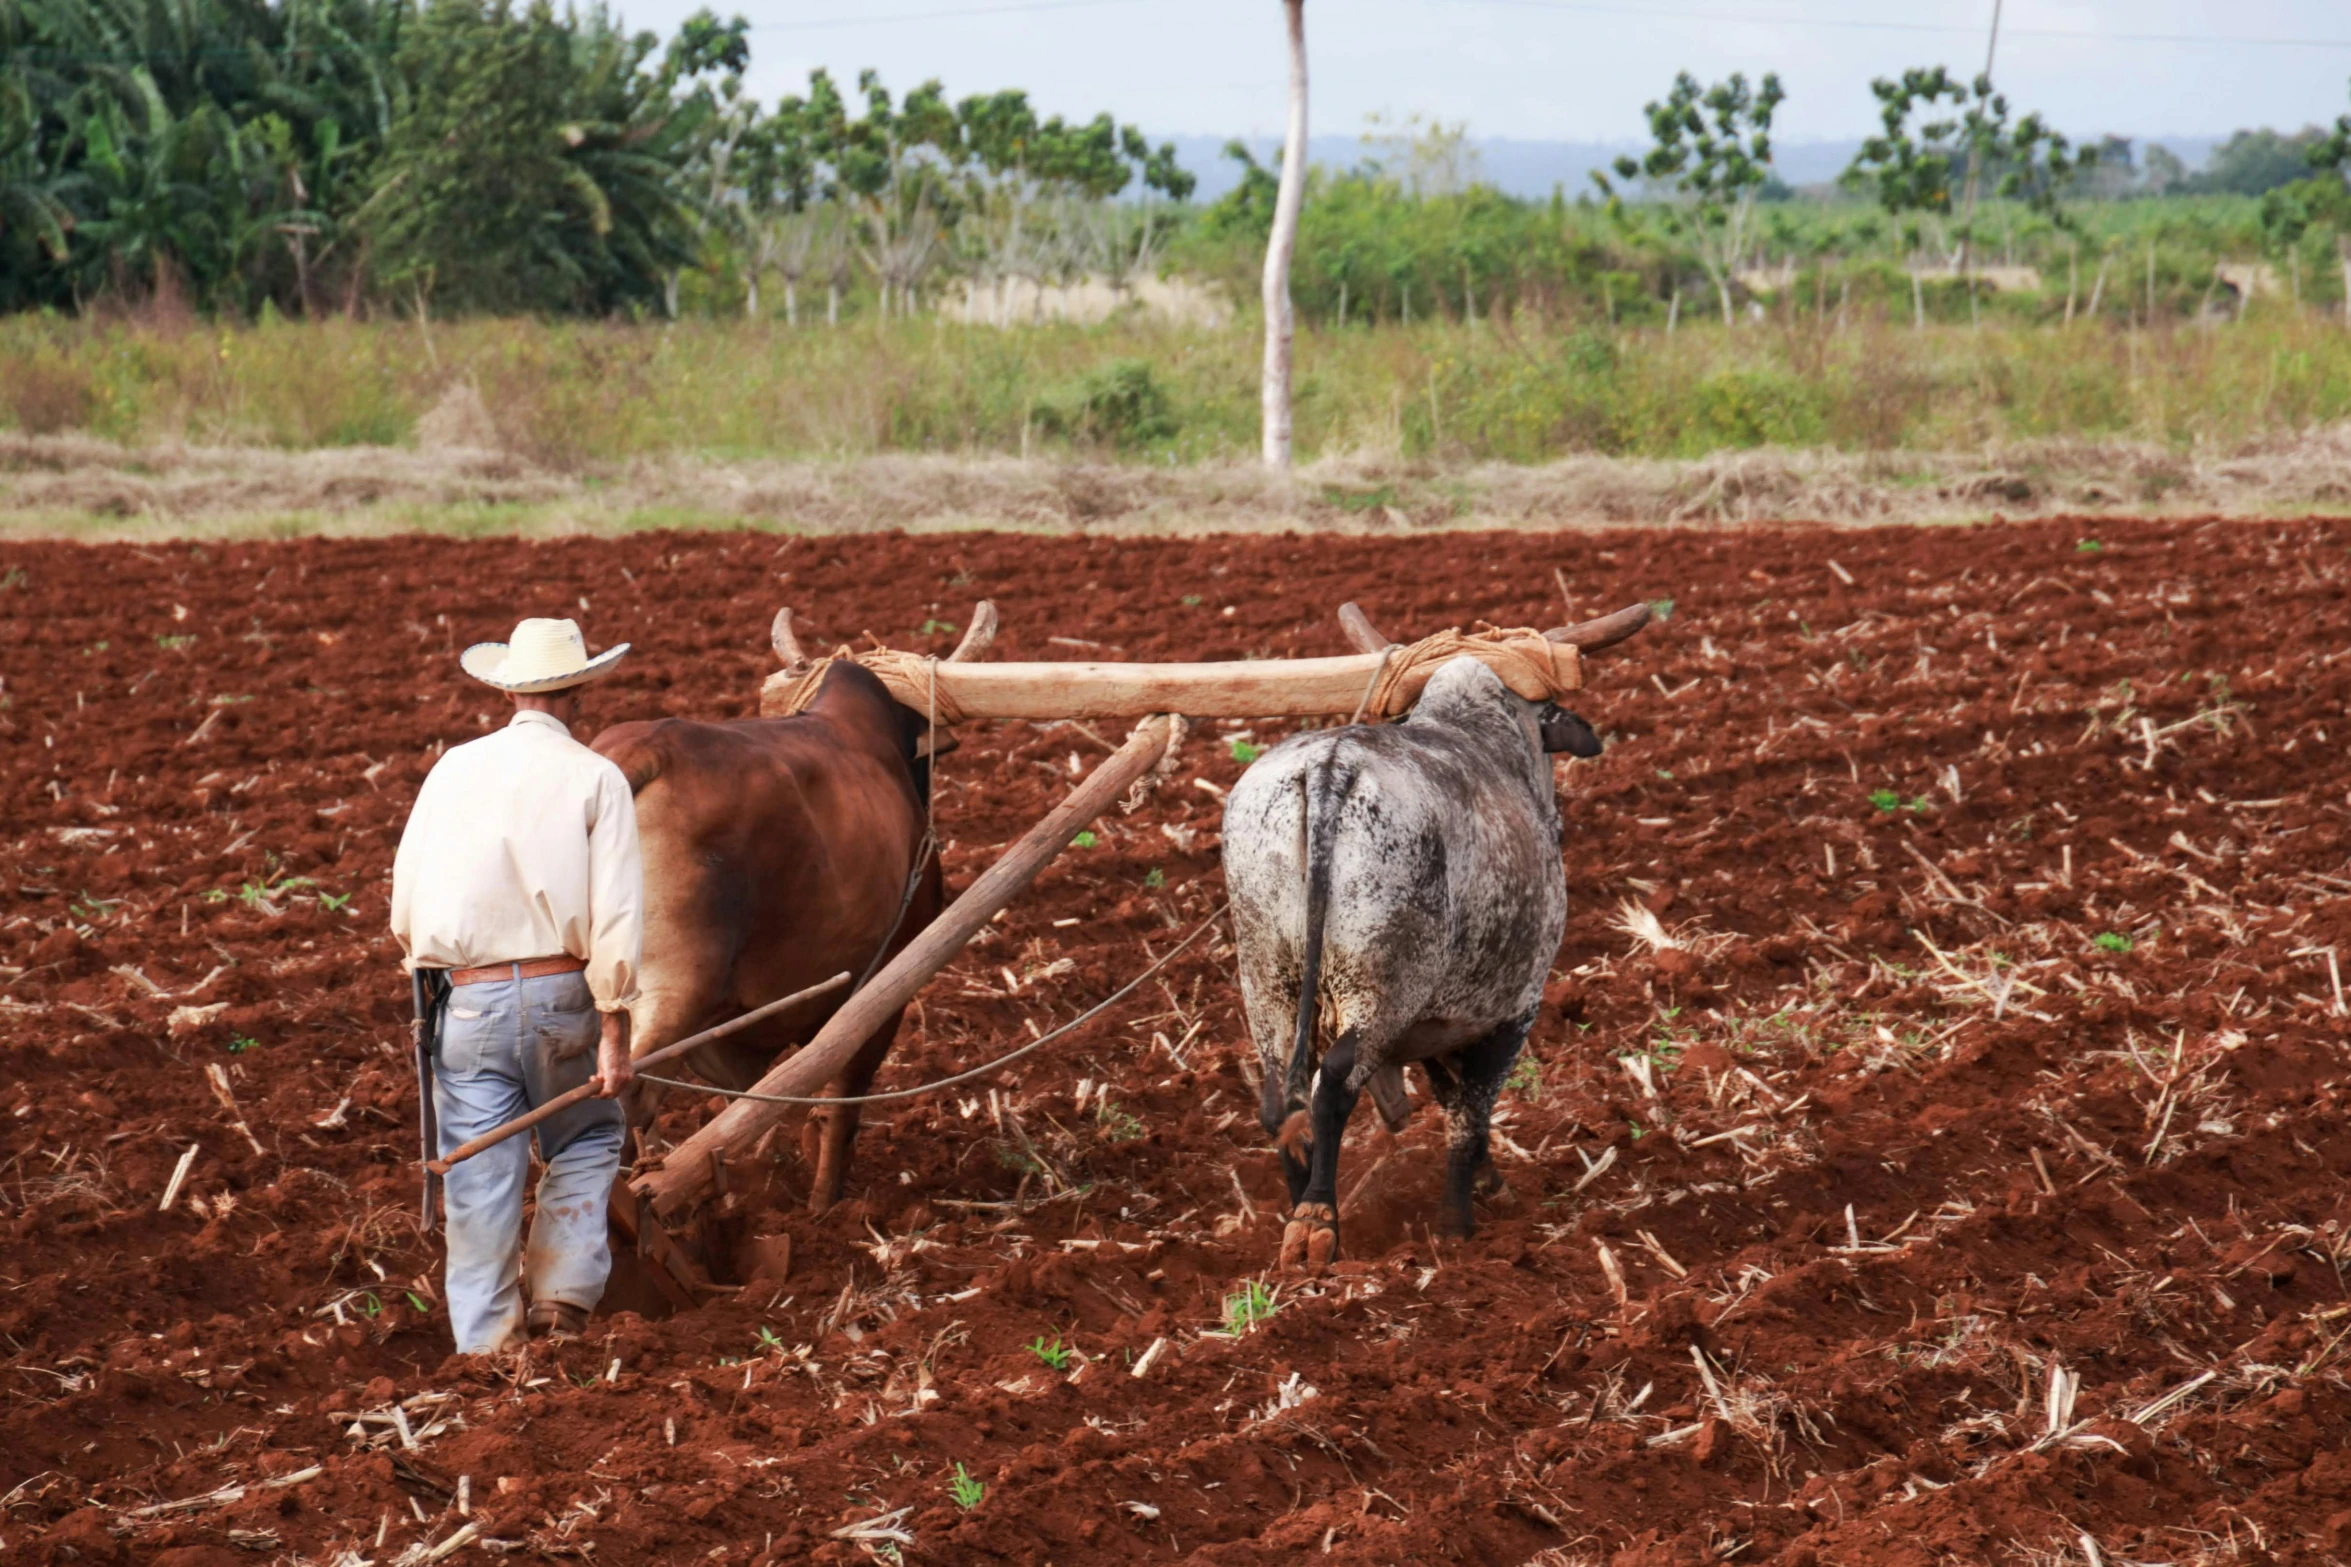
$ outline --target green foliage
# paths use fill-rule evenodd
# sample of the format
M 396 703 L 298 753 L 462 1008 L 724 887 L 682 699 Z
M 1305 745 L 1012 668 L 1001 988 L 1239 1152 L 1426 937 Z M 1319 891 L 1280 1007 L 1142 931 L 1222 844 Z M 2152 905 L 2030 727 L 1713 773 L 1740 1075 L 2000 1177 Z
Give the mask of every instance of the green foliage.
M 1160 867 L 1153 866 L 1147 873 L 1142 884 L 1148 889 L 1157 890 L 1165 885 L 1165 873 Z
M 1965 84 L 1940 65 L 1872 81 L 1871 90 L 1880 103 L 1881 131 L 1865 141 L 1843 180 L 1854 187 L 1869 189 L 1890 217 L 1918 214 L 1947 217 L 1972 193 L 1963 186 L 1977 180 L 1987 193 L 2020 201 L 2030 211 L 2063 225 L 2059 196 L 2078 171 L 2095 165 L 2098 148 L 2076 150 L 2035 112 L 2011 123 L 2009 103 L 1984 74 Z M 1973 236 L 1963 232 L 1956 236 L 1963 245 Z
M 1149 360 L 1123 357 L 1090 370 L 1075 380 L 1046 392 L 1036 403 L 1033 416 L 1039 429 L 1080 443 L 1129 450 L 1172 438 L 1180 428 L 1170 399 Z
M 1107 1098 L 1098 1101 L 1096 1120 L 1101 1136 L 1107 1141 L 1115 1145 L 1138 1141 L 1147 1134 L 1147 1129 L 1142 1121 Z
M 1194 184 L 1173 153 L 1105 114 L 1080 124 L 1038 117 L 1018 91 L 950 103 L 936 81 L 897 99 L 868 71 L 847 95 L 823 71 L 769 112 L 744 94 L 749 24 L 698 11 L 669 40 L 627 31 L 606 9 L 559 10 L 545 0 L 11 0 L 0 6 L 0 309 L 74 305 L 102 294 L 175 300 L 239 314 L 328 312 L 372 298 L 406 310 L 674 314 L 690 272 L 754 301 L 764 275 L 814 276 L 832 290 L 862 264 L 888 310 L 943 261 L 990 256 L 999 273 L 1029 269 L 1042 239 L 1068 253 L 1051 259 L 1122 278 L 1149 266 Z M 1085 203 L 1084 213 L 1046 210 L 1064 199 Z
M 456 310 L 507 313 L 601 312 L 658 301 L 662 274 L 693 257 L 688 198 L 677 177 L 695 114 L 670 101 L 667 84 L 643 69 L 656 44 L 652 34 L 624 36 L 599 12 L 559 19 L 548 0 L 429 0 L 403 38 L 393 64 L 408 88 L 407 105 L 389 128 L 378 186 L 362 214 L 379 280 L 396 297 Z
M 1358 515 L 1383 510 L 1396 504 L 1399 497 L 1394 484 L 1383 484 L 1366 491 L 1348 491 L 1335 486 L 1326 486 L 1323 492 L 1325 502 L 1346 513 Z
M 2094 937 L 2092 944 L 2101 951 L 2116 954 L 2124 954 L 2132 951 L 2135 944 L 2129 936 L 2107 930 Z
M 986 1487 L 984 1483 L 971 1476 L 962 1462 L 958 1461 L 954 1467 L 954 1472 L 949 1482 L 950 1496 L 960 1510 L 969 1511 L 977 1507 L 985 1497 Z
M 243 1053 L 259 1047 L 259 1040 L 248 1036 L 232 1036 L 227 1048 L 232 1053 Z
M 1050 1342 L 1040 1334 L 1027 1348 L 1035 1357 L 1052 1370 L 1059 1372 L 1066 1369 L 1073 1355 L 1073 1350 L 1063 1344 L 1057 1334 Z
M 2201 170 L 2182 179 L 2172 188 L 2182 194 L 2222 194 L 2260 196 L 2308 177 L 2312 165 L 2323 166 L 2332 139 L 2315 127 L 2289 134 L 2263 128 L 2236 131 L 2212 151 Z
M 1230 743 L 1230 754 L 1233 760 L 1246 764 L 1252 763 L 1262 755 L 1267 748 L 1236 736 Z
M 316 885 L 310 877 L 269 876 L 257 881 L 248 879 L 241 886 L 235 896 L 247 907 L 273 914 L 279 912 L 272 901 L 282 894 Z
M 1666 99 L 1644 105 L 1653 147 L 1643 158 L 1620 157 L 1613 166 L 1620 179 L 1644 181 L 1650 190 L 1666 194 L 1661 231 L 1667 237 L 1689 239 L 1716 290 L 1725 324 L 1732 322 L 1731 273 L 1745 254 L 1751 210 L 1770 173 L 1772 120 L 1786 94 L 1776 74 L 1767 73 L 1753 90 L 1742 73 L 1703 89 L 1687 72 L 1678 74 Z M 1611 215 L 1628 224 L 1631 218 L 1606 176 L 1595 172 L 1595 181 L 1609 197 Z
M 2351 418 L 2351 335 L 2340 327 L 2340 269 L 2316 232 L 2301 267 L 2305 310 L 2265 293 L 2221 331 L 2120 331 L 2124 308 L 2144 309 L 2144 242 L 2120 227 L 2099 329 L 2061 330 L 2065 261 L 2055 263 L 2056 298 L 1986 296 L 1981 330 L 1938 328 L 1967 321 L 1966 291 L 1927 287 L 1928 330 L 1908 330 L 1908 283 L 1899 267 L 1856 265 L 1844 310 L 1833 278 L 1817 318 L 1811 278 L 1799 278 L 1785 323 L 1733 332 L 1685 320 L 1676 334 L 1525 313 L 1506 332 L 1433 319 L 1375 330 L 1302 328 L 1297 343 L 1300 458 L 1392 451 L 1347 490 L 1393 489 L 1395 507 L 1416 521 L 1476 507 L 1479 480 L 1434 481 L 1421 463 L 1550 462 L 1571 454 L 1682 458 L 1765 440 L 1851 451 L 1949 451 L 2057 439 L 2124 439 L 2179 451 L 2232 446 Z M 886 452 L 1019 453 L 1025 412 L 1038 394 L 1112 360 L 1145 356 L 1185 419 L 1177 438 L 1147 450 L 1153 462 L 1245 459 L 1257 444 L 1257 345 L 1246 333 L 1139 322 L 999 329 L 901 320 L 835 332 L 729 321 L 660 325 L 515 321 L 326 321 L 185 333 L 23 314 L 0 318 L 0 428 L 81 431 L 139 446 L 199 431 L 220 442 L 304 449 L 407 439 L 454 379 L 478 386 L 504 444 L 519 457 L 561 472 L 607 473 L 637 458 L 841 460 Z M 2185 241 L 2159 250 L 2159 308 L 2193 310 L 2212 284 Z M 2254 202 L 2203 198 L 2213 250 L 2243 235 L 2242 257 L 2260 247 Z M 34 390 L 54 375 L 92 386 L 88 407 L 59 423 Z M 1212 617 L 1223 600 L 1197 589 L 1185 608 Z M 2106 242 L 2095 211 L 2085 221 L 2084 250 Z M 2086 302 L 2098 263 L 2085 257 L 2078 296 Z
M 1275 1293 L 1259 1280 L 1246 1280 L 1240 1290 L 1224 1297 L 1222 1304 L 1222 1330 L 1226 1335 L 1237 1337 L 1247 1333 L 1259 1324 L 1272 1318 L 1279 1309 Z
M 1071 845 L 1076 848 L 1087 849 L 1097 846 L 1099 840 L 1096 834 L 1090 829 L 1084 829 L 1076 833 L 1071 840 Z
M 1540 1060 L 1530 1053 L 1522 1053 L 1513 1064 L 1504 1084 L 1505 1089 L 1514 1092 L 1529 1102 L 1541 1102 L 1543 1073 Z

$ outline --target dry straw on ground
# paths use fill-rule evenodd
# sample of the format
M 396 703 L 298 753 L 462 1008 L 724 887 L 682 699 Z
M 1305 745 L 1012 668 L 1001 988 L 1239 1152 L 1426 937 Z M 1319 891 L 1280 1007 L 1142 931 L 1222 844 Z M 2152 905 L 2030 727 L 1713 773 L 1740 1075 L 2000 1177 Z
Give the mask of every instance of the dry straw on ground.
M 825 533 L 972 529 L 1177 535 L 1304 528 L 1361 533 L 1774 520 L 1923 523 L 2060 514 L 2299 514 L 2351 506 L 2351 425 L 2336 425 L 2220 451 L 2187 451 L 2123 442 L 2055 441 L 1940 454 L 1759 450 L 1678 462 L 1579 455 L 1541 466 L 1428 464 L 1369 456 L 1327 458 L 1284 478 L 1241 463 L 1168 468 L 1106 462 L 939 455 L 800 462 L 645 458 L 587 472 L 555 472 L 499 449 L 493 415 L 472 395 L 434 410 L 419 448 L 355 447 L 308 450 L 167 445 L 131 448 L 82 436 L 0 435 L 0 536 L 145 537 L 298 533 L 610 533 L 651 526 L 753 526 Z

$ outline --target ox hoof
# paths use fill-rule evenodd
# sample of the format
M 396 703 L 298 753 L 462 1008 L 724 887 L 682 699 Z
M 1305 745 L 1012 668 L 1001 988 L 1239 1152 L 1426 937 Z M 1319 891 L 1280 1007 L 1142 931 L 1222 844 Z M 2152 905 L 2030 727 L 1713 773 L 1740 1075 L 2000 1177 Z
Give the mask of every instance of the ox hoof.
M 1335 1208 L 1328 1204 L 1302 1203 L 1295 1207 L 1284 1231 L 1280 1262 L 1283 1269 L 1321 1272 L 1337 1258 L 1339 1241 Z

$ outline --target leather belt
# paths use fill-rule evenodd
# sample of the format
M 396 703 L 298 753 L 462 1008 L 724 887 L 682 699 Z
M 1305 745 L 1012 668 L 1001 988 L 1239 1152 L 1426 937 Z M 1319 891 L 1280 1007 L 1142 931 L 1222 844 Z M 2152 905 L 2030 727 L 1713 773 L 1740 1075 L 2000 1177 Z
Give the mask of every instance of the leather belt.
M 450 971 L 449 980 L 453 987 L 518 979 L 530 979 L 583 971 L 587 965 L 584 959 L 566 955 L 557 955 Z

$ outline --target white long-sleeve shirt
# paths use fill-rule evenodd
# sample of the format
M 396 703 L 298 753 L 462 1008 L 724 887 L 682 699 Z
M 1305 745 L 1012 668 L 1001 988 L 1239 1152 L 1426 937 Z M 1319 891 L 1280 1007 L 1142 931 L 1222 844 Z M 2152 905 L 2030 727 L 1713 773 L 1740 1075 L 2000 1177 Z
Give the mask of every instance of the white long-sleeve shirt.
M 613 762 L 575 741 L 560 720 L 525 709 L 500 731 L 449 750 L 425 778 L 395 858 L 391 924 L 409 967 L 465 968 L 565 954 L 586 960 L 586 981 L 601 1011 L 623 1010 L 637 997 L 643 925 L 643 874 L 633 797 L 625 779 Z

